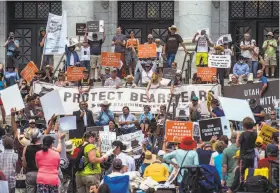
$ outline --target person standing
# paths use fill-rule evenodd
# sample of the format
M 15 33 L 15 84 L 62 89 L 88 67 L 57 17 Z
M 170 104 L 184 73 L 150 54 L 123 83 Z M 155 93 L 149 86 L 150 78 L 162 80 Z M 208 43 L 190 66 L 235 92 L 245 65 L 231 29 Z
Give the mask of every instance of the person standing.
M 127 41 L 126 46 L 126 52 L 125 56 L 126 64 L 129 68 L 129 74 L 132 75 L 133 75 L 133 68 L 134 70 L 138 59 L 138 55 L 137 57 L 138 52 L 139 40 L 135 38 L 135 34 L 133 30 L 131 30 L 130 33 L 130 37 Z
M 88 42 L 84 40 L 83 42 L 83 46 L 80 49 L 80 54 L 81 66 L 85 67 L 89 72 L 90 74 L 91 70 L 90 61 L 91 61 L 90 56 L 91 58 L 90 52 L 90 48 Z
M 175 60 L 176 54 L 178 50 L 179 44 L 184 48 L 185 54 L 187 54 L 187 49 L 184 44 L 183 41 L 182 37 L 178 34 L 175 33 L 178 32 L 178 28 L 174 25 L 173 25 L 167 29 L 170 31 L 170 35 L 167 36 L 165 40 L 165 44 L 163 48 L 163 53 L 161 54 L 165 55 L 166 54 L 168 64 L 168 68 L 171 68 L 171 63 Z
M 44 66 L 49 65 L 53 66 L 54 62 L 54 60 L 53 55 L 43 55 L 44 53 L 43 54 L 43 50 L 45 43 L 45 41 L 47 37 L 46 31 L 45 27 L 41 27 L 40 30 L 40 36 L 39 34 L 38 40 L 43 61 L 41 62 L 43 65 Z
M 132 114 L 129 112 L 129 108 L 126 106 L 124 107 L 123 108 L 123 116 L 122 114 L 119 118 L 120 132 L 122 134 L 126 134 L 135 132 L 135 124 L 137 121 L 136 117 Z
M 259 58 L 259 46 L 258 48 L 255 40 L 252 40 L 252 42 L 254 46 L 252 52 L 252 62 L 251 69 L 251 73 L 253 73 L 253 77 L 255 78 L 257 77 L 257 73 L 259 64 L 258 60 Z
M 271 69 L 271 77 L 274 77 L 275 69 L 275 68 L 277 64 L 276 59 L 276 55 L 277 43 L 276 39 L 272 38 L 274 37 L 272 32 L 268 32 L 266 36 L 267 37 L 267 41 L 266 39 L 263 44 L 263 48 L 265 52 L 264 61 L 265 59 L 265 69 L 266 77 L 269 77 L 269 69 Z
M 18 53 L 16 49 L 20 48 L 19 47 L 19 41 L 15 39 L 15 37 L 14 32 L 10 32 L 9 35 L 8 39 L 7 40 L 4 45 L 4 47 L 7 47 L 7 54 L 8 58 L 11 58 L 14 62 L 15 65 L 16 63 L 16 59 L 18 55 Z
M 84 37 L 84 41 L 87 41 L 90 46 L 90 63 L 91 73 L 91 77 L 95 79 L 96 78 L 95 73 L 95 69 L 97 69 L 97 74 L 99 74 L 99 71 L 101 63 L 101 54 L 102 44 L 105 42 L 106 38 L 105 30 L 104 28 L 103 35 L 102 39 L 99 39 L 98 41 L 98 35 L 95 33 L 92 34 L 92 40 L 89 40 L 87 37 L 88 33 L 86 32 Z M 99 76 L 100 82 L 101 80 Z
M 7 88 L 8 87 L 16 84 L 19 82 L 19 76 L 16 70 L 16 68 L 14 64 L 14 60 L 12 58 L 8 58 L 7 60 L 6 71 L 4 73 L 4 79 L 6 83 Z
M 254 47 L 254 45 L 251 39 L 251 37 L 249 33 L 245 33 L 244 36 L 243 42 L 242 40 L 240 44 L 241 53 L 241 57 L 242 55 L 244 59 L 245 57 L 245 61 L 249 66 L 251 69 L 252 57 L 252 51 Z

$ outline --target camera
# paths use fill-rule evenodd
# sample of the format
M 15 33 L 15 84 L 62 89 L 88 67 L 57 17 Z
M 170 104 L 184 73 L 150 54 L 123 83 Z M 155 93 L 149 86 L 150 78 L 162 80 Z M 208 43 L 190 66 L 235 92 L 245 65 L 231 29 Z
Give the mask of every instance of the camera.
M 12 36 L 8 38 L 10 39 L 8 40 L 13 40 L 15 38 Z

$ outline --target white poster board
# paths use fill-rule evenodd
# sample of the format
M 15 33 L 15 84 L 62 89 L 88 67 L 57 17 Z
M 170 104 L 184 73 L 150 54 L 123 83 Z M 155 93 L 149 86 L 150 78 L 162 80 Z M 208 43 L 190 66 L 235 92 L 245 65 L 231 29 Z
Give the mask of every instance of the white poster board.
M 116 132 L 111 132 L 99 131 L 99 136 L 101 140 L 101 152 L 105 153 L 106 152 L 110 150 L 111 148 L 112 150 L 112 144 L 116 139 Z
M 24 109 L 25 107 L 20 91 L 17 84 L 14 85 L 9 87 L 5 89 L 0 91 L 1 100 L 2 100 L 6 114 L 6 115 L 10 115 L 11 113 L 11 109 L 14 108 L 18 111 Z
M 219 97 L 219 100 L 222 108 L 224 112 L 225 116 L 227 120 L 239 121 L 242 122 L 245 117 L 249 117 L 253 119 L 255 123 L 255 120 L 253 114 L 248 103 L 248 101 L 239 99 L 228 98 L 224 97 Z
M 66 117 L 59 118 L 59 128 L 64 131 L 74 130 L 77 129 L 76 120 L 76 116 L 64 116 Z
M 223 35 L 219 37 L 216 43 L 216 45 L 223 45 L 224 41 L 224 40 L 228 40 L 225 42 L 232 42 L 232 39 L 231 34 L 225 34 L 227 35 Z
M 208 58 L 208 65 L 209 67 L 222 68 L 230 68 L 231 66 L 231 56 L 229 55 L 209 55 Z
M 224 116 L 225 117 L 220 117 L 221 123 L 222 125 L 223 135 L 226 135 L 230 140 L 232 132 L 230 127 L 230 123 L 228 119 Z

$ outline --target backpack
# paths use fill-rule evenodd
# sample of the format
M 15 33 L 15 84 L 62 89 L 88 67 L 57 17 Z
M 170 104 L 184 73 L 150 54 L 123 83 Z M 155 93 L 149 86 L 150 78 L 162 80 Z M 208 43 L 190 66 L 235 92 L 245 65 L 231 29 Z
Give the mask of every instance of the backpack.
M 84 163 L 85 161 L 85 157 L 84 150 L 87 145 L 89 145 L 89 143 L 85 145 L 84 146 L 82 145 L 78 146 L 80 147 L 75 148 L 75 149 L 73 153 L 73 157 L 75 160 L 74 169 L 79 172 L 84 170 L 84 168 L 91 162 Z
M 261 175 L 257 176 L 252 176 L 248 177 L 245 183 L 244 184 L 244 189 L 248 192 L 267 192 L 269 189 L 269 182 L 267 178 L 263 176 L 259 176 Z

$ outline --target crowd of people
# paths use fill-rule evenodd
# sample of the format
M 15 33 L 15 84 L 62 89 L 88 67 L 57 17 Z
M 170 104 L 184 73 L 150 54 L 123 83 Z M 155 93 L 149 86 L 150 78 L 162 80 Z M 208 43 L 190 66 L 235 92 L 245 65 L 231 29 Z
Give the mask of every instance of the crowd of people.
M 120 68 L 101 67 L 101 50 L 106 38 L 106 32 L 100 40 L 95 32 L 91 36 L 86 32 L 82 43 L 71 43 L 65 46 L 66 66 L 57 72 L 54 71 L 53 56 L 47 55 L 43 57 L 42 66 L 30 83 L 19 76 L 19 71 L 14 54 L 19 45 L 12 31 L 5 45 L 7 49 L 7 65 L 0 64 L 0 91 L 17 84 L 25 104 L 25 109 L 11 109 L 9 113 L 12 121 L 8 123 L 2 100 L 0 103 L 2 118 L 0 153 L 0 180 L 8 181 L 8 192 L 47 193 L 67 192 L 94 193 L 154 192 L 161 189 L 178 187 L 180 193 L 193 192 L 235 192 L 244 190 L 275 190 L 279 184 L 273 184 L 268 171 L 274 162 L 279 166 L 279 104 L 267 115 L 261 105 L 257 104 L 256 99 L 250 99 L 249 104 L 255 120 L 245 116 L 242 122 L 231 121 L 231 135 L 213 136 L 210 141 L 204 141 L 200 138 L 182 136 L 180 143 L 169 141 L 165 135 L 165 121 L 172 117 L 166 105 L 161 105 L 156 114 L 146 104 L 139 114 L 132 113 L 127 105 L 122 108 L 122 114 L 118 114 L 110 109 L 110 102 L 104 101 L 99 112 L 95 114 L 87 102 L 83 100 L 79 102 L 79 110 L 72 112 L 76 117 L 77 129 L 66 132 L 60 129 L 59 121 L 64 115 L 54 115 L 46 122 L 40 98 L 50 91 L 47 89 L 36 95 L 33 87 L 35 83 L 50 83 L 59 87 L 73 87 L 78 89 L 79 94 L 89 93 L 97 85 L 115 89 L 145 87 L 147 100 L 149 103 L 151 90 L 168 86 L 178 105 L 177 97 L 183 84 L 182 70 L 178 69 L 175 59 L 179 46 L 183 47 L 184 53 L 188 53 L 176 26 L 172 25 L 169 29 L 169 33 L 163 43 L 160 39 L 154 39 L 150 33 L 145 44 L 155 44 L 157 57 L 138 60 L 138 48 L 140 43 L 132 30 L 127 37 L 123 35 L 120 27 L 116 29 L 117 34 L 113 37 L 111 45 L 115 47 L 115 53 L 121 53 Z M 278 30 L 267 34 L 267 38 L 261 49 L 256 45 L 256 41 L 250 38 L 250 34 L 244 34 L 244 40 L 240 43 L 241 53 L 237 61 L 230 69 L 218 68 L 217 73 L 208 84 L 220 84 L 224 88 L 224 78 L 229 75 L 229 85 L 238 85 L 256 79 L 262 82 L 259 98 L 263 96 L 269 84 L 267 77 L 275 77 L 277 50 L 279 46 Z M 196 45 L 196 67 L 207 67 L 209 54 L 226 55 L 236 55 L 234 47 L 230 48 L 230 42 L 226 40 L 220 45 L 215 45 L 204 29 L 193 37 L 193 41 Z M 208 116 L 202 116 L 200 102 L 198 96 L 192 96 L 188 109 L 189 117 L 184 117 L 183 121 L 196 122 L 206 119 L 224 117 L 225 113 L 215 93 L 211 89 L 208 93 Z M 139 132 L 144 136 L 139 143 L 141 147 L 136 150 L 132 141 L 114 140 L 106 152 L 102 151 L 103 142 L 98 132 L 87 128 L 107 127 L 119 137 Z M 84 66 L 83 79 L 76 82 L 67 80 L 67 67 Z M 170 68 L 176 70 L 174 77 L 167 85 L 162 84 L 163 68 Z M 264 125 L 274 129 L 269 144 L 259 135 Z M 270 186 L 264 187 L 262 183 L 252 185 L 250 179 L 256 179 L 253 171 L 259 171 Z M 39 46 L 43 49 L 46 36 L 46 29 L 40 29 Z M 198 75 L 194 74 L 192 84 L 205 84 Z M 173 120 L 182 121 L 177 116 Z M 264 60 L 260 51 L 263 50 Z M 78 145 L 75 139 L 80 139 Z

